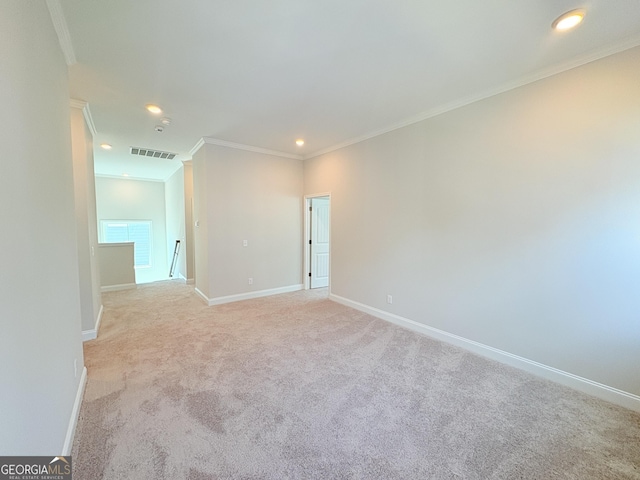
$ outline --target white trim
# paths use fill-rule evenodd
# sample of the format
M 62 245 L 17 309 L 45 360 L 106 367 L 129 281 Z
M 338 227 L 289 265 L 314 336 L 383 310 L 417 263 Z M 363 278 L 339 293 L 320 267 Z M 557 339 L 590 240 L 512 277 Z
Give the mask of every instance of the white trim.
M 196 287 L 194 289 L 196 294 L 199 296 L 209 305 L 209 298 L 200 290 Z
M 98 335 L 100 323 L 102 318 L 103 310 L 103 305 L 101 305 L 100 308 L 95 325 L 95 329 L 87 330 L 82 331 L 82 340 L 83 342 L 91 340 L 96 339 Z
M 164 183 L 166 180 L 155 178 L 142 177 L 131 175 L 127 177 L 123 177 L 122 175 L 117 175 L 107 174 L 95 173 L 95 177 L 109 178 L 113 178 L 117 179 L 130 181 L 133 180 L 140 181 L 155 182 Z
M 184 280 L 185 284 L 190 285 L 195 283 L 195 282 L 194 278 L 188 279 L 185 277 L 180 273 L 179 274 L 179 278 L 183 280 Z
M 436 106 L 415 116 L 406 119 L 398 123 L 352 138 L 327 148 L 305 155 L 302 159 L 307 160 L 369 139 L 422 121 L 493 96 L 518 88 L 606 57 L 640 45 L 640 35 L 634 35 L 617 44 L 607 46 L 598 50 L 537 72 L 488 90 L 462 98 L 446 104 Z
M 72 446 L 79 417 L 80 409 L 86 385 L 87 377 L 87 368 L 83 366 L 83 369 L 70 418 L 66 435 L 62 451 L 62 456 L 67 456 L 71 455 Z
M 83 111 L 83 115 L 87 124 L 88 127 L 93 137 L 97 136 L 97 131 L 90 111 L 89 104 L 87 103 L 82 110 Z
M 87 102 L 85 101 L 73 98 L 70 98 L 70 106 L 73 108 L 83 109 L 87 104 Z
M 212 306 L 241 301 L 258 298 L 292 292 L 298 291 L 304 288 L 303 284 L 297 284 L 288 286 L 262 290 L 226 296 L 211 298 L 206 297 L 201 291 L 196 288 L 196 293 L 202 297 L 207 302 L 208 306 Z
M 71 66 L 77 63 L 77 62 L 67 23 L 59 0 L 46 0 L 46 2 L 59 42 L 62 51 L 68 66 Z
M 331 192 L 305 195 L 303 202 L 304 217 L 303 262 L 303 284 L 305 290 L 310 289 L 310 285 L 309 272 L 311 271 L 310 262 L 311 262 L 309 245 L 310 237 L 310 226 L 311 218 L 309 214 L 309 206 L 310 208 L 312 198 L 329 197 L 329 262 L 331 263 L 332 258 L 331 249 L 332 242 L 331 241 L 331 222 L 332 214 L 331 209 L 332 205 L 331 198 Z M 331 264 L 329 266 L 329 291 L 331 291 Z
M 329 299 L 339 303 L 416 332 L 459 347 L 480 355 L 520 369 L 549 380 L 635 411 L 640 412 L 640 396 L 635 395 L 537 362 L 464 338 L 382 310 L 330 293 Z
M 70 100 L 70 106 L 73 108 L 77 108 L 82 110 L 85 121 L 93 137 L 97 136 L 97 131 L 89 108 L 89 104 L 85 101 L 72 98 Z
M 124 290 L 135 289 L 138 287 L 135 283 L 130 283 L 128 284 L 119 284 L 115 285 L 101 286 L 101 292 L 108 292 Z
M 82 333 L 82 341 L 84 342 L 96 339 L 97 337 L 97 330 L 93 329 L 89 330 L 83 330 Z
M 197 143 L 193 146 L 189 152 L 192 158 L 193 157 L 205 143 L 204 138 L 200 138 Z
M 254 146 L 235 143 L 222 140 L 210 137 L 203 137 L 202 139 L 204 143 L 209 144 L 241 150 L 249 151 L 263 154 L 300 160 L 304 159 L 303 155 L 292 154 L 284 152 L 276 151 Z

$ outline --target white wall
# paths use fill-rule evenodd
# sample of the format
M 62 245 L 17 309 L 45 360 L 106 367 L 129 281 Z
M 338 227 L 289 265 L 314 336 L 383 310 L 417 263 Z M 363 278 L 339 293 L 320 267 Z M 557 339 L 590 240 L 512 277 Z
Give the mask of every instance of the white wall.
M 0 141 L 3 151 L 2 173 L 0 177 L 0 214 L 3 226 L 0 235 L 3 272 L 0 281 L 0 376 L 0 455 L 56 455 L 61 453 L 81 377 L 83 362 L 81 335 L 78 258 L 74 205 L 74 188 L 72 167 L 67 69 L 45 2 L 26 2 L 22 0 L 3 0 L 0 4 L 0 116 Z M 77 376 L 73 370 L 77 360 Z
M 134 249 L 134 242 L 125 242 L 121 243 L 100 243 L 97 250 L 97 256 L 100 266 L 100 283 L 103 291 L 110 291 L 131 288 L 135 288 Z
M 332 192 L 332 293 L 625 391 L 640 396 L 640 117 L 640 47 L 630 50 L 305 162 L 305 194 Z M 386 304 L 386 294 L 393 294 L 393 305 Z
M 181 166 L 165 183 L 165 200 L 166 222 L 167 264 L 170 270 L 176 244 L 176 240 L 180 241 L 179 253 L 174 270 L 173 278 L 186 277 L 186 252 L 185 217 L 185 207 L 184 170 Z
M 302 161 L 213 145 L 205 144 L 194 157 L 193 172 L 196 189 L 196 202 L 201 206 L 197 217 L 203 230 L 203 219 L 206 215 L 208 235 L 199 241 L 205 241 L 208 252 L 208 265 L 201 265 L 196 252 L 196 286 L 210 299 L 280 288 L 299 286 L 302 282 L 302 192 L 303 166 Z M 202 280 L 202 275 L 208 275 L 208 290 L 204 292 Z M 249 246 L 243 247 L 243 240 L 247 240 Z M 253 278 L 253 285 L 248 284 L 249 277 Z M 206 200 L 197 198 L 205 194 Z
M 71 111 L 71 128 L 75 203 L 78 249 L 82 331 L 95 330 L 98 322 L 101 305 L 100 280 L 96 255 L 97 243 L 97 228 L 92 134 L 86 124 L 84 116 L 82 103 L 74 102 Z
M 209 289 L 209 269 L 208 208 L 209 197 L 208 174 L 208 163 L 206 159 L 207 146 L 203 145 L 193 156 L 192 162 L 194 207 L 193 217 L 194 227 L 194 281 L 196 290 L 206 297 L 210 298 Z
M 167 260 L 166 220 L 164 183 L 131 179 L 122 179 L 106 177 L 96 177 L 96 193 L 98 228 L 101 220 L 152 220 L 153 237 L 152 242 L 152 266 L 147 268 L 136 268 L 136 283 L 144 283 L 167 279 L 169 271 Z

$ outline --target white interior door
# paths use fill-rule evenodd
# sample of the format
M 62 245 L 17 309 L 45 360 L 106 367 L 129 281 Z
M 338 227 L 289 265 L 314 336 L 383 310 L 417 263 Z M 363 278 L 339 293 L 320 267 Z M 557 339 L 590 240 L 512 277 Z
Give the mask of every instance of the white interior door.
M 311 198 L 310 250 L 310 288 L 314 288 L 327 287 L 329 283 L 329 197 L 319 197 L 315 198 Z

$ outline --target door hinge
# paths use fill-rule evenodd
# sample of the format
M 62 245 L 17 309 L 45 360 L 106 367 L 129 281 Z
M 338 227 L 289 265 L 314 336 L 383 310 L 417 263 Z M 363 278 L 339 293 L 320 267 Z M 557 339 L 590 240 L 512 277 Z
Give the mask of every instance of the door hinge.
M 312 244 L 312 240 L 310 238 L 309 242 L 310 246 Z
M 310 205 L 309 209 L 310 213 L 312 211 L 312 207 Z
M 312 275 L 310 271 L 308 275 L 309 275 L 309 277 L 311 277 L 311 276 Z

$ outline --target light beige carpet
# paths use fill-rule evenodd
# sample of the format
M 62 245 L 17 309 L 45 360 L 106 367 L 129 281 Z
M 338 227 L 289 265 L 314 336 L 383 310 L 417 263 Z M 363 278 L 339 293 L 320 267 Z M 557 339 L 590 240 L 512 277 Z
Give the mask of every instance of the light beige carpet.
M 105 309 L 99 339 L 84 344 L 88 381 L 73 449 L 74 480 L 125 479 L 630 479 L 640 479 L 640 415 L 395 326 L 327 300 L 326 290 L 299 292 L 214 307 L 205 306 L 190 287 L 171 281 L 103 295 Z

